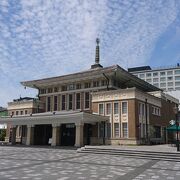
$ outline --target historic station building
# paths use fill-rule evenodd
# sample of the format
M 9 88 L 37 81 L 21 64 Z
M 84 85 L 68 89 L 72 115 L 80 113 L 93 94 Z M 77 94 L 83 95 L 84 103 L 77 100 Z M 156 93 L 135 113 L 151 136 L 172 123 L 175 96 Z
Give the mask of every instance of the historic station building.
M 28 145 L 46 145 L 50 144 L 53 146 L 61 145 L 80 146 L 87 144 L 139 144 L 151 142 L 165 143 L 167 140 L 167 135 L 165 129 L 171 119 L 175 119 L 175 113 L 173 109 L 178 106 L 179 101 L 171 96 L 165 94 L 158 88 L 142 80 L 128 72 L 119 66 L 115 65 L 108 67 L 103 67 L 99 62 L 99 40 L 97 39 L 96 53 L 95 62 L 89 70 L 67 75 L 30 81 L 20 82 L 23 86 L 38 89 L 38 99 L 21 99 L 8 104 L 9 117 L 0 118 L 0 122 L 8 123 L 9 126 L 6 139 L 11 141 L 13 145 L 17 142 Z

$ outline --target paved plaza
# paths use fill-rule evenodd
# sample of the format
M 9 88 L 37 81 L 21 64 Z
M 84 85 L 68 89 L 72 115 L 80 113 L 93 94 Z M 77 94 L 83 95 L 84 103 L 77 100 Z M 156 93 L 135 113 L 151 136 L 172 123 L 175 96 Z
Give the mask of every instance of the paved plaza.
M 169 179 L 180 180 L 180 162 L 161 161 L 155 160 L 133 158 L 129 158 L 121 156 L 90 154 L 77 153 L 75 149 L 66 149 L 44 148 L 30 147 L 4 146 L 0 146 L 0 180 L 13 179 L 24 179 L 43 180 L 47 179 L 54 180 L 77 180 L 83 179 L 92 180 L 90 179 L 105 180 L 119 179 L 125 180 L 136 179 L 134 180 L 144 179 L 142 180 L 149 179 Z

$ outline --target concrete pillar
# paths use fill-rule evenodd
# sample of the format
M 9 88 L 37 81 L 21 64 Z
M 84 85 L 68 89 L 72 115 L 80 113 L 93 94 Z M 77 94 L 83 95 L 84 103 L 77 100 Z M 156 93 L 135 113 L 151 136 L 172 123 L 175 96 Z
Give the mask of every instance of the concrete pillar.
M 12 145 L 15 145 L 16 143 L 16 129 L 17 127 L 16 126 L 12 126 L 12 135 L 11 139 Z
M 76 147 L 80 147 L 84 145 L 83 140 L 84 140 L 83 136 L 84 136 L 83 132 L 84 128 L 84 124 L 78 124 L 80 123 L 74 125 L 76 125 L 76 130 L 75 145 Z
M 51 146 L 55 146 L 60 145 L 60 126 L 62 125 L 58 124 L 52 124 L 52 139 Z
M 34 125 L 27 125 L 27 134 L 26 145 L 33 145 L 34 143 Z
M 9 143 L 10 141 L 10 136 L 11 126 L 12 125 L 8 124 L 7 125 L 6 133 L 5 142 Z

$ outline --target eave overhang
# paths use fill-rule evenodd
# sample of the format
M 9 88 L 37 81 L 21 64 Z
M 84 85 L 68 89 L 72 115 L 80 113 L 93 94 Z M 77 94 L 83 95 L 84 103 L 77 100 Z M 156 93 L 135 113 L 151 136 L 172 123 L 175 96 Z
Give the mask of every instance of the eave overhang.
M 109 117 L 97 115 L 84 112 L 76 111 L 69 111 L 65 112 L 54 112 L 40 113 L 27 115 L 17 116 L 10 117 L 10 116 L 0 118 L 0 124 L 7 123 L 5 124 L 18 125 L 30 125 L 49 124 L 63 124 L 72 123 L 79 124 L 88 123 L 93 124 L 99 122 L 108 121 L 109 119 Z
M 25 81 L 21 82 L 22 85 L 27 87 L 34 88 L 38 89 L 38 88 L 42 87 L 46 87 L 50 85 L 54 86 L 58 84 L 64 84 L 84 81 L 87 80 L 91 80 L 97 78 L 104 78 L 103 72 L 104 73 L 109 76 L 109 77 L 113 75 L 114 70 L 117 69 L 117 65 L 103 68 L 93 69 L 86 71 L 84 71 L 77 73 L 61 76 L 54 77 L 42 79 L 29 81 Z
M 84 71 L 77 73 L 61 76 L 49 78 L 41 79 L 37 80 L 27 81 L 21 82 L 22 85 L 28 87 L 39 89 L 40 88 L 51 86 L 55 86 L 61 84 L 73 83 L 77 82 L 81 82 L 87 80 L 92 80 L 100 78 L 104 78 L 104 74 L 110 78 L 115 78 L 119 81 L 118 82 L 123 84 L 123 83 L 128 87 L 135 87 L 139 89 L 147 92 L 154 91 L 162 91 L 162 90 L 156 87 L 137 77 L 128 72 L 119 66 L 117 65 L 112 66 L 103 68 L 93 69 L 86 71 Z

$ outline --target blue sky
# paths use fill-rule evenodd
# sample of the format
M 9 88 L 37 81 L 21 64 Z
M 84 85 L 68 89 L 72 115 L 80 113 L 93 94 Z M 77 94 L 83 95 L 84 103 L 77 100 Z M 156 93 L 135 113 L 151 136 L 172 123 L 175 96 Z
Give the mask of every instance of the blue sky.
M 0 106 L 7 106 L 7 102 L 20 96 L 35 96 L 37 92 L 29 88 L 25 90 L 20 84 L 19 81 L 29 80 L 71 73 L 87 69 L 94 63 L 95 53 L 95 41 L 96 37 L 100 37 L 101 55 L 101 65 L 108 66 L 114 64 L 118 64 L 124 68 L 143 65 L 160 66 L 173 65 L 180 61 L 180 0 L 27 0 L 0 0 L 0 101 Z

